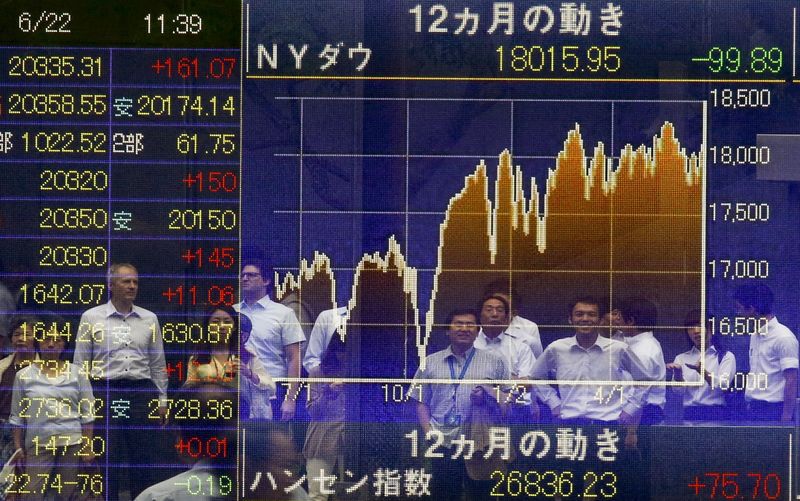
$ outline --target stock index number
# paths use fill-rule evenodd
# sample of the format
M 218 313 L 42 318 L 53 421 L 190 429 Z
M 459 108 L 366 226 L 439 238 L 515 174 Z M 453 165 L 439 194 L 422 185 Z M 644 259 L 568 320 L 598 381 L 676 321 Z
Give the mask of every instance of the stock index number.
M 12 55 L 8 61 L 9 68 L 8 73 L 9 77 L 56 78 L 67 78 L 71 77 L 86 78 L 103 78 L 102 65 L 102 58 L 98 56 L 85 56 L 41 55 Z
M 496 49 L 498 56 L 498 68 L 500 72 L 511 71 L 519 73 L 524 72 L 557 72 L 561 71 L 574 74 L 583 73 L 589 74 L 602 72 L 615 73 L 619 71 L 623 62 L 619 54 L 621 46 L 593 46 L 586 48 L 575 46 L 541 46 L 537 45 L 529 46 L 517 45 L 513 47 L 501 46 Z
M 104 171 L 83 170 L 71 169 L 46 169 L 41 172 L 40 177 L 40 185 L 39 187 L 41 191 L 82 191 L 86 192 L 97 191 L 105 191 L 108 187 L 108 173 Z
M 210 399 L 206 401 L 202 401 L 198 399 L 187 398 L 180 398 L 178 399 L 167 399 L 166 405 L 167 409 L 167 415 L 170 419 L 181 420 L 211 420 L 222 419 L 226 420 L 233 419 L 235 415 L 236 402 L 232 399 Z M 149 403 L 149 419 L 160 419 L 158 412 L 160 404 L 158 399 L 152 399 Z

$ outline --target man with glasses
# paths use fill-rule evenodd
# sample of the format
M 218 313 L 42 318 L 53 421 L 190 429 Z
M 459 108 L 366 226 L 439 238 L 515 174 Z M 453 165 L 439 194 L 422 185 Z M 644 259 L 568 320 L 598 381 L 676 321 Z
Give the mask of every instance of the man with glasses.
M 243 260 L 241 276 L 241 302 L 233 306 L 235 310 L 248 315 L 252 321 L 253 328 L 248 343 L 254 350 L 272 378 L 300 378 L 301 364 L 301 345 L 306 339 L 296 315 L 291 309 L 270 299 L 268 289 L 271 283 L 269 270 L 266 264 L 259 260 Z M 277 399 L 273 401 L 273 416 L 285 421 L 293 419 L 295 415 L 298 383 L 292 383 L 288 385 L 279 385 Z

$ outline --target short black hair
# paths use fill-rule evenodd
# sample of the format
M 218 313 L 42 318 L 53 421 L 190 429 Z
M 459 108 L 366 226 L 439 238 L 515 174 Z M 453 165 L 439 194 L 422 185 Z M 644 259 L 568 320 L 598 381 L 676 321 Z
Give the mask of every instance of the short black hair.
M 496 293 L 491 293 L 483 296 L 483 297 L 479 305 L 478 311 L 481 311 L 486 301 L 493 299 L 500 301 L 504 306 L 507 316 L 511 316 L 510 306 L 508 300 L 503 296 Z
M 245 433 L 245 444 L 244 453 L 248 462 L 252 461 L 262 465 L 267 463 L 271 460 L 273 456 L 278 456 L 288 451 L 275 450 L 274 443 L 274 436 L 280 434 L 292 438 L 292 430 L 289 426 L 289 423 L 276 421 L 249 421 L 244 424 L 243 428 Z
M 657 323 L 658 315 L 657 308 L 651 301 L 644 297 L 640 296 L 634 296 L 625 299 L 616 305 L 624 322 L 633 321 L 636 327 L 652 327 Z
M 475 309 L 469 308 L 456 308 L 448 313 L 446 320 L 446 329 L 449 329 L 449 327 L 456 316 L 468 315 L 472 315 L 476 320 L 476 324 L 480 325 L 480 314 Z
M 266 260 L 260 258 L 252 257 L 247 257 L 242 260 L 241 267 L 242 271 L 246 266 L 252 266 L 258 269 L 262 279 L 272 281 L 273 270 L 269 265 Z
M 576 305 L 579 303 L 589 304 L 597 306 L 599 316 L 602 316 L 605 312 L 599 300 L 593 296 L 589 295 L 585 295 L 583 296 L 579 296 L 575 298 L 570 302 L 568 312 L 570 316 Z
M 774 301 L 774 295 L 771 289 L 766 284 L 760 283 L 747 283 L 736 288 L 733 295 L 734 300 L 746 308 L 753 307 L 756 312 L 761 315 L 766 315 L 771 314 Z

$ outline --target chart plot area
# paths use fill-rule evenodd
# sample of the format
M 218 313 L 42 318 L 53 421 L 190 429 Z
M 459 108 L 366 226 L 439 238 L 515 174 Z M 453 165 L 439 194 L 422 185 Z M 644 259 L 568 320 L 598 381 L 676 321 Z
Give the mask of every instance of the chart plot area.
M 276 153 L 275 158 L 296 163 L 299 190 L 280 202 L 285 208 L 293 197 L 298 208 L 273 210 L 278 216 L 298 218 L 297 242 L 278 266 L 278 298 L 299 297 L 314 312 L 345 305 L 350 311 L 338 332 L 359 355 L 360 364 L 353 377 L 363 379 L 408 379 L 427 355 L 447 345 L 441 329 L 449 310 L 475 306 L 489 283 L 505 280 L 518 298 L 519 313 L 538 322 L 543 338 L 550 340 L 570 334 L 566 313 L 570 299 L 589 294 L 610 305 L 617 298 L 640 294 L 662 305 L 657 333 L 682 337 L 682 320 L 688 310 L 702 309 L 704 261 L 705 109 L 701 101 L 610 101 L 378 99 L 284 97 L 280 104 L 297 110 L 302 122 L 298 150 Z M 365 115 L 382 126 L 373 129 L 359 126 Z M 337 197 L 327 196 L 330 183 L 345 190 L 336 189 Z

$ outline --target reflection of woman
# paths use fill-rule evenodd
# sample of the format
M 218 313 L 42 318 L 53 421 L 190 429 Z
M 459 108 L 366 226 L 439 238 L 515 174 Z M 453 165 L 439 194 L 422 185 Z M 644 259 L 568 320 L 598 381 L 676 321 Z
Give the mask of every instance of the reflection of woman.
M 306 467 L 309 478 L 320 477 L 323 469 L 328 474 L 333 471 L 343 445 L 345 424 L 346 402 L 343 382 L 310 384 L 310 398 L 307 405 L 311 420 L 307 430 L 303 451 L 306 461 Z M 322 358 L 321 363 L 309 376 L 313 377 L 339 378 L 346 375 L 347 364 L 345 346 L 338 335 L 334 334 Z M 320 492 L 321 486 L 319 482 L 309 482 L 309 497 L 315 501 L 325 501 L 328 496 Z
M 40 319 L 33 316 L 19 316 L 12 319 L 10 326 L 10 348 L 11 353 L 0 361 L 0 465 L 4 465 L 16 450 L 12 435 L 12 427 L 8 422 L 11 407 L 12 395 L 12 388 L 17 372 L 24 368 L 37 358 L 34 342 L 33 329 Z M 5 499 L 5 486 L 0 484 L 0 499 Z
M 264 377 L 259 371 L 255 371 L 249 366 L 242 364 L 238 356 L 239 348 L 239 340 L 238 313 L 226 307 L 219 307 L 211 311 L 206 321 L 204 334 L 210 342 L 200 345 L 199 353 L 190 356 L 187 372 L 187 383 L 195 383 L 204 382 L 224 385 L 236 388 L 238 384 L 236 377 L 240 372 L 244 378 L 258 385 Z M 264 367 L 258 364 L 261 369 Z
M 734 355 L 723 347 L 719 337 L 713 335 L 711 328 L 705 328 L 705 365 L 701 375 L 700 360 L 700 349 L 702 337 L 700 311 L 694 310 L 688 314 L 685 323 L 687 335 L 694 346 L 691 349 L 676 356 L 675 361 L 667 366 L 668 371 L 672 372 L 674 381 L 704 382 L 703 386 L 673 387 L 675 391 L 683 395 L 684 421 L 715 421 L 728 420 L 729 414 L 725 397 L 731 381 L 736 371 L 736 361 Z
M 187 372 L 187 384 L 212 383 L 235 388 L 240 387 L 236 375 L 242 375 L 242 392 L 248 394 L 266 393 L 270 395 L 275 393 L 275 385 L 263 365 L 254 354 L 247 349 L 245 344 L 251 328 L 244 329 L 245 324 L 250 325 L 249 319 L 245 315 L 241 316 L 242 327 L 238 326 L 239 313 L 225 307 L 218 307 L 211 311 L 206 321 L 204 333 L 210 342 L 200 346 L 199 353 L 190 357 Z M 243 416 L 252 414 L 254 406 L 250 402 L 250 412 L 243 412 Z M 241 334 L 242 357 L 238 358 Z
M 25 487 L 30 492 L 24 499 L 44 499 L 45 494 L 56 499 L 68 500 L 75 496 L 80 482 L 78 475 L 78 462 L 92 462 L 92 441 L 95 403 L 90 384 L 86 376 L 81 374 L 79 367 L 61 360 L 65 344 L 63 336 L 47 333 L 43 341 L 36 343 L 41 361 L 28 366 L 17 373 L 14 381 L 9 421 L 14 426 L 13 435 L 15 446 L 24 450 L 22 463 L 30 481 Z M 53 479 L 60 479 L 59 488 L 53 487 Z M 52 479 L 45 485 L 45 479 Z

